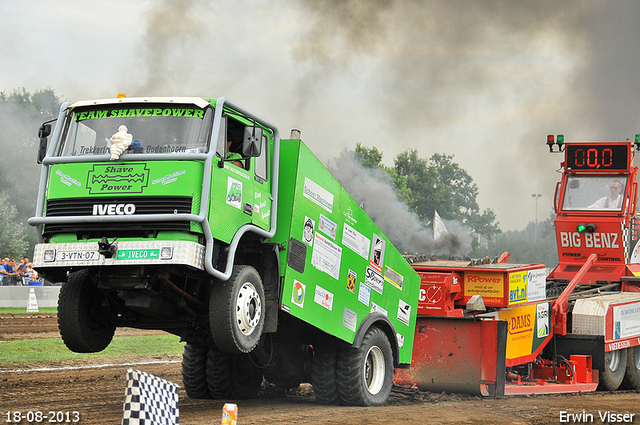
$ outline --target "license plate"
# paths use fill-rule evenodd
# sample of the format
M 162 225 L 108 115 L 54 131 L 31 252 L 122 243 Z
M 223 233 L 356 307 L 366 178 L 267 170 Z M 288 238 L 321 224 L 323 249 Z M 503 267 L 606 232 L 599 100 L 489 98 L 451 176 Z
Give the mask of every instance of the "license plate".
M 56 261 L 78 261 L 95 260 L 99 258 L 99 255 L 97 251 L 58 251 L 56 254 Z
M 116 255 L 116 259 L 121 260 L 127 260 L 150 259 L 158 259 L 160 250 L 158 249 L 134 249 L 130 250 L 118 250 Z

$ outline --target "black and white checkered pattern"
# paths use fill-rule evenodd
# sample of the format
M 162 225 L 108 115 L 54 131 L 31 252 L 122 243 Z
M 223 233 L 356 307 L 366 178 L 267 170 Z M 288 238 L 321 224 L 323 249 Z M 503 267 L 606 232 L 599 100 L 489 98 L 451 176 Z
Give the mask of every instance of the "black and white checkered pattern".
M 173 383 L 150 374 L 133 369 L 127 369 L 127 384 L 123 409 L 123 416 L 122 425 L 174 425 L 179 423 L 178 393 L 179 386 Z

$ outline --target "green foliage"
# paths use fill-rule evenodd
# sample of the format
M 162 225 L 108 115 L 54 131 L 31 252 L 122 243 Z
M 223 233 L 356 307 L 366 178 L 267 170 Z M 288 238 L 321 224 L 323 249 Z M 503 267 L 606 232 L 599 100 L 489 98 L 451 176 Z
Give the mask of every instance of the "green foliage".
M 422 222 L 428 223 L 433 217 L 436 210 L 444 220 L 455 220 L 470 228 L 476 233 L 487 238 L 492 238 L 501 232 L 493 210 L 487 209 L 480 213 L 476 199 L 478 194 L 478 189 L 471 176 L 454 161 L 452 156 L 437 153 L 433 155 L 429 159 L 421 158 L 416 149 L 410 149 L 397 155 L 395 159 L 393 168 L 388 168 L 381 164 L 383 154 L 375 147 L 369 148 L 357 143 L 354 156 L 362 163 L 365 168 L 379 168 L 385 170 L 393 180 L 398 198 L 406 203 L 410 211 L 416 213 Z
M 61 101 L 50 88 L 30 93 L 23 88 L 10 93 L 0 92 L 0 124 L 2 128 L 0 135 L 0 143 L 3 159 L 0 163 L 0 189 L 7 198 L 2 198 L 2 204 L 8 204 L 8 210 L 0 212 L 2 225 L 19 232 L 15 237 L 19 238 L 10 246 L 6 245 L 6 240 L 0 240 L 0 255 L 30 256 L 36 241 L 36 230 L 28 226 L 25 221 L 34 214 L 40 171 L 40 166 L 36 163 L 37 148 L 39 141 L 37 136 L 39 125 L 58 116 Z M 21 245 L 23 232 L 26 232 L 27 245 Z M 13 236 L 5 234 L 6 239 Z
M 374 168 L 378 167 L 383 168 L 381 162 L 384 154 L 375 147 L 370 148 L 364 147 L 361 143 L 357 143 L 354 153 L 357 160 L 361 163 L 363 167 L 368 168 Z
M 16 219 L 18 215 L 16 206 L 10 202 L 9 197 L 4 192 L 0 192 L 0 246 L 2 257 L 12 257 L 19 258 L 25 255 L 29 244 L 28 239 L 28 230 L 26 224 Z

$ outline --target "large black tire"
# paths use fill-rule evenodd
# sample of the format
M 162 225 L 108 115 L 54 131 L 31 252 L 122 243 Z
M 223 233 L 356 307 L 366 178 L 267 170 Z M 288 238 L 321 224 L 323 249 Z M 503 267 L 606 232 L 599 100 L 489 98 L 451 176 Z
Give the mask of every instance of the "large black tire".
M 622 382 L 625 375 L 627 359 L 627 350 L 623 349 L 621 350 L 611 351 L 605 353 L 604 364 L 604 370 L 600 371 L 598 390 L 613 391 L 617 389 Z
M 337 368 L 337 379 L 339 395 L 343 403 L 347 405 L 376 406 L 386 404 L 393 385 L 393 356 L 390 343 L 385 333 L 377 327 L 372 327 L 366 333 L 359 348 L 345 347 L 339 350 Z
M 206 346 L 186 343 L 183 350 L 182 367 L 182 377 L 185 390 L 188 397 L 194 399 L 207 399 L 211 398 L 207 382 L 206 365 L 207 367 L 207 354 L 210 349 Z
M 102 351 L 109 345 L 115 332 L 116 326 L 107 321 L 103 305 L 105 297 L 90 279 L 87 270 L 82 270 L 70 274 L 66 283 L 62 285 L 58 299 L 58 325 L 61 336 L 66 346 L 72 351 L 80 353 L 89 353 Z
M 253 350 L 260 340 L 264 324 L 265 304 L 264 290 L 260 276 L 253 267 L 244 265 L 234 266 L 232 275 L 228 281 L 214 283 L 211 291 L 209 309 L 209 314 L 211 333 L 217 347 L 228 353 L 247 353 Z
M 207 367 L 206 371 L 207 375 L 207 381 L 209 392 L 212 398 L 217 399 L 248 399 L 255 398 L 261 389 L 263 378 L 263 372 L 253 364 L 249 354 L 232 354 L 222 352 L 214 348 L 210 348 L 208 354 Z
M 640 346 L 634 346 L 626 349 L 627 353 L 627 363 L 625 375 L 624 380 L 624 386 L 629 389 L 633 389 L 636 390 L 640 389 Z
M 314 344 L 313 348 L 314 354 L 312 360 L 311 378 L 316 401 L 321 404 L 328 405 L 338 405 L 340 400 L 337 384 L 337 368 L 338 348 L 337 343 L 333 340 L 327 339 Z

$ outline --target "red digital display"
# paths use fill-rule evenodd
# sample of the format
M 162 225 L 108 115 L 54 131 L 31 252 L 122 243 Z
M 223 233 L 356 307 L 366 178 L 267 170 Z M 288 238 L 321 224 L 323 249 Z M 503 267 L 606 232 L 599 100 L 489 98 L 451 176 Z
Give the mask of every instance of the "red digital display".
M 566 167 L 568 170 L 617 171 L 623 171 L 628 169 L 628 164 L 629 146 L 626 144 L 608 144 L 604 145 L 586 144 L 565 144 L 566 160 Z

